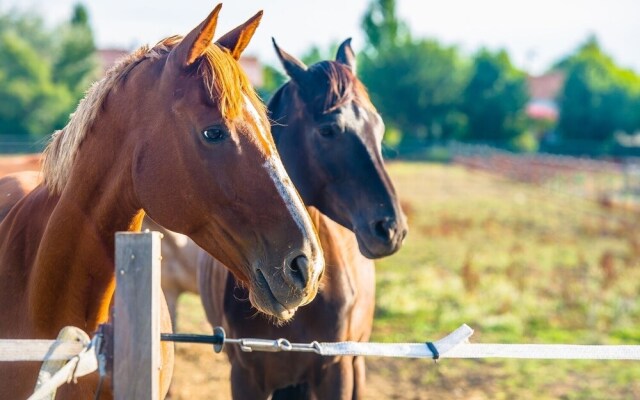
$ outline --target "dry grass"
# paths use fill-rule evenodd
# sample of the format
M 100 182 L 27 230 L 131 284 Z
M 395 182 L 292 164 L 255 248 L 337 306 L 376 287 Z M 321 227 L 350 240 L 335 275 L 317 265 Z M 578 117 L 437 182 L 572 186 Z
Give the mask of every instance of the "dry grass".
M 451 166 L 416 163 L 393 163 L 389 168 L 402 199 L 410 224 L 410 234 L 404 247 L 398 254 L 377 263 L 377 305 L 373 341 L 421 341 L 437 339 L 465 322 L 477 330 L 472 341 L 512 343 L 640 344 L 640 303 L 637 299 L 640 288 L 640 217 L 631 209 L 520 184 L 484 173 Z M 630 362 L 481 360 L 443 360 L 437 366 L 431 360 L 369 359 L 368 364 L 368 384 L 366 399 L 413 399 L 441 398 L 466 399 L 593 399 L 640 398 L 640 364 Z M 214 355 L 212 348 L 204 345 L 178 345 L 173 399 L 225 399 L 230 397 L 228 380 L 229 370 L 225 355 Z M 180 332 L 210 332 L 197 297 L 184 296 L 180 303 Z
M 377 341 L 421 341 L 440 337 L 465 322 L 477 330 L 472 340 L 479 342 L 622 343 L 640 343 L 637 322 L 640 318 L 640 304 L 635 300 L 640 290 L 639 240 L 635 228 L 639 217 L 627 210 L 510 181 L 484 173 L 467 171 L 458 167 L 412 163 L 394 163 L 389 168 L 410 221 L 410 235 L 404 248 L 395 256 L 378 262 L 378 297 L 373 339 Z M 436 365 L 431 360 L 369 359 L 367 399 L 412 399 L 443 398 L 478 399 L 523 399 L 640 398 L 640 367 L 628 362 L 600 362 L 485 360 L 445 360 Z M 201 349 L 206 355 L 195 356 L 198 349 L 180 351 L 176 385 L 180 398 L 226 398 L 228 370 L 222 358 L 210 358 L 210 348 Z M 198 309 L 195 297 L 180 305 L 187 310 Z

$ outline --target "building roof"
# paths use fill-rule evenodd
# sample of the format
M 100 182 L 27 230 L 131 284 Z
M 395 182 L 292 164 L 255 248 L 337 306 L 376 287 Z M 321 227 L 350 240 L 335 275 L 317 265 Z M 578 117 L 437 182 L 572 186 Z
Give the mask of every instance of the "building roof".
M 562 89 L 564 84 L 565 78 L 564 72 L 558 71 L 553 71 L 546 74 L 538 76 L 530 76 L 527 78 L 530 95 L 532 99 L 549 100 L 556 100 Z
M 121 49 L 109 48 L 104 49 L 100 49 L 97 51 L 103 72 L 104 74 L 112 66 L 121 58 L 129 54 L 131 51 Z
M 557 121 L 559 114 L 559 107 L 557 101 L 560 94 L 563 88 L 565 79 L 565 74 L 560 71 L 553 71 L 543 75 L 537 76 L 528 76 L 527 81 L 530 98 L 525 110 L 526 114 L 531 118 L 537 120 Z

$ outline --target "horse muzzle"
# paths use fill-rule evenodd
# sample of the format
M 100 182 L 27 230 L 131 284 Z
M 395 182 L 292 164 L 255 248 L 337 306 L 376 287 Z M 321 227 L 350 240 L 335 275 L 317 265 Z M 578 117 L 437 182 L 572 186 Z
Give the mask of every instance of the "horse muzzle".
M 408 232 L 406 221 L 404 218 L 385 217 L 369 221 L 366 225 L 354 229 L 360 251 L 364 256 L 370 259 L 375 259 L 391 255 L 398 251 L 402 245 Z
M 292 253 L 285 260 L 284 267 L 273 269 L 271 273 L 264 269 L 257 267 L 253 269 L 253 276 L 250 282 L 250 300 L 253 306 L 261 312 L 273 316 L 279 320 L 284 321 L 291 319 L 299 307 L 307 304 L 314 299 L 318 289 L 320 276 L 325 265 L 321 262 L 314 262 L 302 253 Z

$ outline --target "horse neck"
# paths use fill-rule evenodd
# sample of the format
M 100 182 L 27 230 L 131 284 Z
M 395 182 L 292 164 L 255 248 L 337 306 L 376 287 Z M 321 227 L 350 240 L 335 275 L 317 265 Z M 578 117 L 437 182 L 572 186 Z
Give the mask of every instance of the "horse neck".
M 355 234 L 351 231 L 341 226 L 313 207 L 307 207 L 308 211 L 317 230 L 325 258 L 325 268 L 326 282 L 320 293 L 326 298 L 339 298 L 347 308 L 351 305 L 358 293 L 360 275 L 367 272 L 365 270 L 370 262 L 361 255 L 359 251 Z
M 109 121 L 103 118 L 95 121 L 93 128 L 101 134 L 88 134 L 77 153 L 71 173 L 57 203 L 52 209 L 47 227 L 42 237 L 29 285 L 29 304 L 36 330 L 50 334 L 56 332 L 65 325 L 79 326 L 89 332 L 95 330 L 98 324 L 107 321 L 110 301 L 115 287 L 114 264 L 115 232 L 139 229 L 143 214 L 135 199 L 131 179 L 131 160 L 123 137 L 118 140 L 113 135 L 124 134 L 109 128 Z M 123 148 L 111 148 L 116 142 Z

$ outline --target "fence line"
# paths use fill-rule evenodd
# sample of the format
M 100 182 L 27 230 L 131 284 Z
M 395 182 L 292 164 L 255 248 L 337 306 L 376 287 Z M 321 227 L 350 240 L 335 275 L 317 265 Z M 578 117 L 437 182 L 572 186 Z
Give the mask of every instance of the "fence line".
M 187 341 L 189 335 L 179 334 L 161 334 L 159 326 L 160 260 L 160 234 L 156 232 L 141 233 L 117 233 L 116 238 L 116 272 L 117 286 L 115 302 L 113 337 L 102 337 L 111 331 L 103 325 L 100 334 L 95 335 L 90 344 L 55 340 L 0 340 L 0 361 L 69 360 L 66 364 L 50 378 L 38 383 L 38 388 L 30 400 L 45 398 L 66 382 L 99 370 L 103 377 L 105 357 L 109 358 L 109 349 L 101 345 L 102 341 L 112 340 L 114 352 L 113 379 L 114 399 L 158 399 L 159 377 L 160 337 L 164 340 Z M 219 327 L 209 343 L 215 343 L 219 352 L 224 343 L 239 345 L 242 351 L 291 351 L 312 352 L 324 356 L 351 355 L 422 358 L 494 358 L 640 360 L 640 345 L 497 344 L 480 344 L 468 343 L 468 339 L 473 333 L 472 329 L 464 325 L 446 337 L 436 342 L 416 343 L 371 343 L 367 342 L 307 343 L 292 343 L 285 339 L 280 339 L 226 338 Z M 202 335 L 193 335 L 193 342 L 206 343 Z
M 63 360 L 68 360 L 79 354 L 85 347 L 82 343 L 70 341 L 46 340 L 15 339 L 4 339 L 0 341 L 0 362 L 17 361 L 44 361 L 45 359 L 58 361 Z

